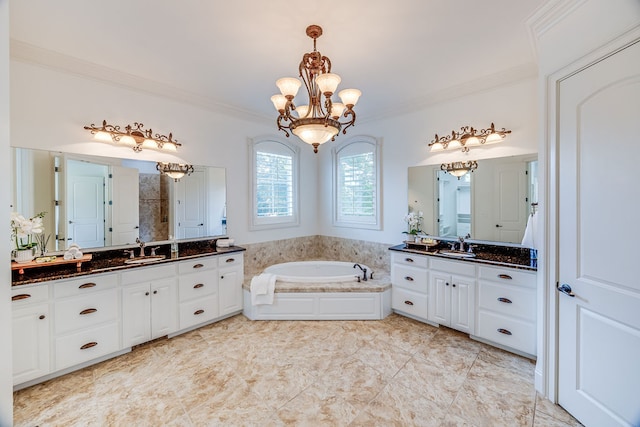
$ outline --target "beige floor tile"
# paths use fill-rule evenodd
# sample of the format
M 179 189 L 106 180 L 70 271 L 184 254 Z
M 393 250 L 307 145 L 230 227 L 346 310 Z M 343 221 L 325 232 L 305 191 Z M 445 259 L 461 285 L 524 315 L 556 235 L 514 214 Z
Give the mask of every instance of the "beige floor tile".
M 323 387 L 313 385 L 305 390 L 277 411 L 277 416 L 285 425 L 306 426 L 329 426 L 334 427 L 347 426 L 356 417 L 358 413 L 357 409 L 335 393 L 328 391 Z
M 388 343 L 388 342 L 376 337 L 362 346 L 353 356 L 377 370 L 390 379 L 399 372 L 402 368 L 411 358 L 411 354 Z
M 533 427 L 578 427 L 583 425 L 574 419 L 570 421 L 565 419 L 566 420 L 560 420 L 553 417 L 552 416 L 536 410 L 534 420 Z
M 536 394 L 536 417 L 541 414 L 549 416 L 562 423 L 564 423 L 559 425 L 576 426 L 582 425 L 562 407 L 553 403 L 547 399 Z M 548 419 L 545 416 L 541 416 L 542 419 Z

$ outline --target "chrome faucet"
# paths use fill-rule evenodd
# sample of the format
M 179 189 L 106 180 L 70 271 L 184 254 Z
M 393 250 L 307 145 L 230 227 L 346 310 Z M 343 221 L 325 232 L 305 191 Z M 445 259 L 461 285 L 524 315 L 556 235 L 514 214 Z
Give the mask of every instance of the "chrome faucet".
M 354 264 L 353 268 L 357 268 L 356 267 L 360 268 L 361 271 L 362 269 L 363 274 L 362 281 L 367 281 L 367 269 L 362 267 L 360 264 L 356 263 L 357 264 Z
M 129 256 L 129 259 L 131 259 L 135 258 L 135 252 L 132 248 L 131 250 L 124 250 L 124 254 Z
M 145 243 L 145 242 L 140 240 L 138 236 L 136 239 L 136 243 L 139 245 L 140 249 L 140 257 L 144 257 L 145 255 L 144 251 Z
M 464 237 L 460 236 L 459 238 L 458 236 L 459 246 L 459 251 L 464 252 L 465 250 L 465 242 Z

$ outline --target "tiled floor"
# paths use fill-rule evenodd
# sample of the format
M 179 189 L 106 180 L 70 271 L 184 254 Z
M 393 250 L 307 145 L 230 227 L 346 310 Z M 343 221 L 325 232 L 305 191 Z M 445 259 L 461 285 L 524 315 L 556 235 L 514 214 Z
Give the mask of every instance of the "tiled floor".
M 466 336 L 446 328 L 436 328 L 396 315 L 381 321 L 250 321 L 240 315 L 169 340 L 161 340 L 140 347 L 128 354 L 15 393 L 14 419 L 17 426 L 157 426 L 162 425 L 185 426 L 323 426 L 573 426 L 579 424 L 561 408 L 536 396 L 533 385 L 534 365 L 531 361 L 471 340 Z

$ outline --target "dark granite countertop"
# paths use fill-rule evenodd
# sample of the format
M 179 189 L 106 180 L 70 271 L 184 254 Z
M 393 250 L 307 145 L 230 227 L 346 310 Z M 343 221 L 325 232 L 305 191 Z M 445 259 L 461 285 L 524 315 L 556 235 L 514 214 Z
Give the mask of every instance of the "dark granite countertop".
M 165 259 L 145 264 L 124 264 L 128 257 L 124 251 L 134 247 L 93 252 L 87 252 L 93 254 L 93 259 L 82 264 L 80 271 L 78 271 L 75 264 L 49 265 L 44 264 L 40 267 L 25 270 L 23 274 L 19 274 L 18 270 L 12 271 L 12 286 L 16 286 L 101 273 L 135 268 L 152 265 L 159 265 L 201 257 L 227 254 L 245 251 L 243 247 L 235 246 L 225 248 L 217 247 L 214 240 L 203 240 L 205 241 L 179 242 L 179 256 L 171 259 L 170 244 L 152 246 L 157 248 L 156 255 L 165 255 Z M 139 247 L 135 247 L 136 257 L 139 253 Z M 145 251 L 147 255 L 151 252 L 148 246 Z
M 395 245 L 388 250 L 432 256 L 444 259 L 483 264 L 500 267 L 499 266 L 531 271 L 537 271 L 537 260 L 531 258 L 531 250 L 527 248 L 494 245 L 482 244 L 473 244 L 474 248 L 475 257 L 467 258 L 459 258 L 438 253 L 439 250 L 445 250 L 449 248 L 446 243 L 442 242 L 438 245 L 428 250 L 422 249 L 419 245 L 405 244 Z

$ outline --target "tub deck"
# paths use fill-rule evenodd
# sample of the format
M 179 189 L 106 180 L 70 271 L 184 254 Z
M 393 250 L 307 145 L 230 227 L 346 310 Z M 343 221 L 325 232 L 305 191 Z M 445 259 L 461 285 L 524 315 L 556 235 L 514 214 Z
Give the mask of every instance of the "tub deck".
M 250 286 L 251 278 L 243 284 L 244 307 L 243 314 L 251 320 L 378 320 L 387 317 L 391 312 L 391 281 L 389 275 L 383 275 L 378 278 L 363 282 L 317 283 L 301 283 L 276 281 L 274 300 L 273 305 L 262 305 L 252 306 L 251 301 Z

